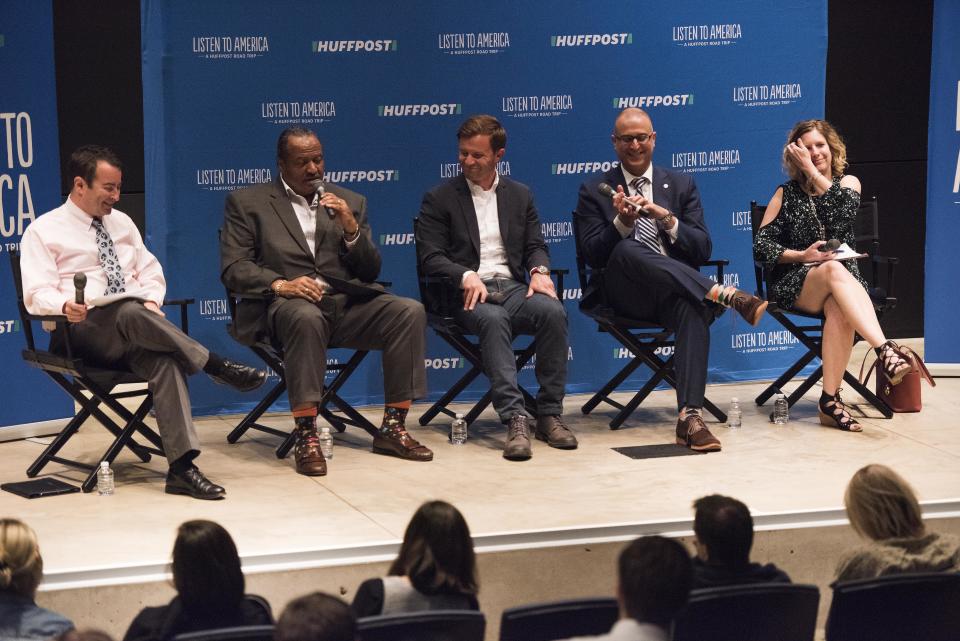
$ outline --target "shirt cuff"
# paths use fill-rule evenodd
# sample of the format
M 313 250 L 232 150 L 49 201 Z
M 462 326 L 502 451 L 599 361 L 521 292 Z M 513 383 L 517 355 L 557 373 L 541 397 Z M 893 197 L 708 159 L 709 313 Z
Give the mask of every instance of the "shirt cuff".
M 671 244 L 673 244 L 677 241 L 678 235 L 678 231 L 680 223 L 679 218 L 674 216 L 675 223 L 672 228 L 665 230 L 660 230 L 664 233 L 666 233 L 670 240 Z
M 635 231 L 635 226 L 625 224 L 620 218 L 618 214 L 614 219 L 613 223 L 615 227 L 623 238 L 626 238 L 633 235 Z
M 460 283 L 461 290 L 464 286 L 464 283 L 467 277 L 472 274 L 475 275 L 478 273 L 472 270 L 467 270 L 463 275 L 461 279 L 461 285 Z

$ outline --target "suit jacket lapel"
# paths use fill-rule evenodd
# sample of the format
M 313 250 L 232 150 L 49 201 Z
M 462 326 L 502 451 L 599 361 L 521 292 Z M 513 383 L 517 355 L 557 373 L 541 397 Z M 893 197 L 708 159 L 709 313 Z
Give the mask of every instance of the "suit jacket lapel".
M 507 247 L 509 242 L 510 214 L 508 210 L 510 203 L 507 198 L 503 178 L 501 178 L 496 191 L 496 195 L 498 215 L 498 220 L 501 237 L 504 247 Z
M 278 216 L 294 240 L 304 253 L 310 256 L 310 252 L 302 228 L 291 203 L 283 189 L 282 185 L 278 180 L 276 184 L 277 188 L 272 195 L 273 207 Z
M 663 207 L 669 210 L 671 209 L 672 191 L 673 187 L 665 171 L 655 165 L 653 169 L 652 193 L 654 203 Z
M 480 256 L 480 244 L 479 229 L 476 212 L 473 202 L 469 187 L 465 178 L 461 174 L 459 184 L 457 189 L 458 197 L 465 222 L 471 242 L 478 257 Z
M 326 209 L 318 205 L 316 217 L 317 219 L 315 237 L 315 246 L 318 253 L 327 234 L 334 226 Z M 324 181 L 324 188 L 330 192 L 330 184 Z

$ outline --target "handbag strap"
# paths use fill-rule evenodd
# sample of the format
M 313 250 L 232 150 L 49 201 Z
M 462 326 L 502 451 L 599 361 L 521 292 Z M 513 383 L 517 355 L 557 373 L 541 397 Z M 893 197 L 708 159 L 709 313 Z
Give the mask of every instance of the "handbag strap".
M 864 370 L 867 358 L 873 353 L 871 349 L 868 348 L 864 354 L 864 358 L 862 362 L 858 379 L 862 385 L 866 386 L 876 366 L 879 356 L 878 358 L 874 352 L 874 359 L 866 373 L 866 377 L 864 377 Z

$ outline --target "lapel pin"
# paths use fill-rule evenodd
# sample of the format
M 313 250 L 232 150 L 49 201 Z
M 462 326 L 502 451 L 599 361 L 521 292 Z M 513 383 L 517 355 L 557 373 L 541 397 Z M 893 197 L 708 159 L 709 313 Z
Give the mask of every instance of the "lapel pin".
M 664 183 L 663 186 L 664 189 L 667 189 L 669 187 L 667 183 Z

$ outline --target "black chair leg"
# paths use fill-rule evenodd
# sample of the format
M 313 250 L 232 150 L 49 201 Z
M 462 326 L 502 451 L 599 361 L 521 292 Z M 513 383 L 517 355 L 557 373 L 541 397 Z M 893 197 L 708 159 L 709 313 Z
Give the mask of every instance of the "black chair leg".
M 227 436 L 228 443 L 235 443 L 246 431 L 252 427 L 266 431 L 263 426 L 259 426 L 257 422 L 260 418 L 286 390 L 286 385 L 285 380 L 281 379 L 259 403 L 244 418 Z
M 107 462 L 112 464 L 123 448 L 129 445 L 133 434 L 138 428 L 149 411 L 153 404 L 149 399 L 145 399 L 134 413 L 129 415 L 126 425 L 122 428 L 120 436 L 114 441 L 94 468 L 88 475 L 81 486 L 83 492 L 91 492 L 96 485 L 99 462 Z

